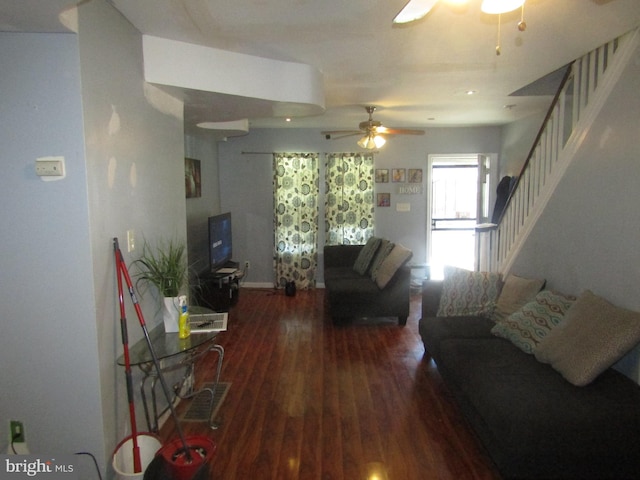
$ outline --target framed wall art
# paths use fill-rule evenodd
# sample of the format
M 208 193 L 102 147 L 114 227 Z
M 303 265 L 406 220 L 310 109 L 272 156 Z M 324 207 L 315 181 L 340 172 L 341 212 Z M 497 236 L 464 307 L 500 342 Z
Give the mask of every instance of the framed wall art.
M 421 169 L 409 169 L 408 172 L 408 182 L 411 183 L 422 183 L 423 175 L 423 170 Z
M 393 182 L 405 182 L 406 180 L 406 169 L 402 168 L 396 168 L 392 169 L 392 178 Z
M 192 198 L 201 197 L 201 164 L 200 160 L 189 158 L 185 158 L 185 190 L 186 198 Z
M 375 182 L 378 183 L 388 183 L 389 181 L 389 170 L 387 169 L 376 169 L 375 172 Z
M 378 193 L 377 196 L 377 206 L 380 207 L 390 207 L 390 193 Z

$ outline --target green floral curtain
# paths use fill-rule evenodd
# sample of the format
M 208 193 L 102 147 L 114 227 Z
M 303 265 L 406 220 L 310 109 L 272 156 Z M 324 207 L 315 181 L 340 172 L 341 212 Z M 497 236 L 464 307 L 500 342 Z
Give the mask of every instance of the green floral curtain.
M 374 233 L 374 163 L 372 154 L 360 153 L 327 154 L 325 180 L 326 184 L 325 217 L 326 245 L 346 244 L 364 244 Z
M 319 177 L 318 154 L 274 153 L 274 200 L 275 212 L 274 216 L 275 250 L 274 260 L 275 282 L 276 288 L 283 288 L 287 281 L 295 281 L 296 289 L 315 288 L 315 275 L 317 267 L 317 250 Z

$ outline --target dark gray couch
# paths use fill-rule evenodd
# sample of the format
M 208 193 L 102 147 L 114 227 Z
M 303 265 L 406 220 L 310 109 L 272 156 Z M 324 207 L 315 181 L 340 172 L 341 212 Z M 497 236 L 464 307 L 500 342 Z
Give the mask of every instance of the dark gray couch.
M 443 282 L 424 281 L 422 312 L 419 329 L 426 351 L 435 361 L 441 375 L 469 423 L 504 479 L 640 479 L 640 386 L 615 370 L 609 369 L 587 386 L 577 387 L 567 381 L 549 365 L 538 362 L 534 356 L 526 354 L 507 340 L 493 336 L 490 332 L 494 322 L 480 317 L 436 317 Z
M 324 279 L 330 311 L 334 323 L 339 324 L 344 323 L 353 318 L 368 317 L 384 317 L 389 316 L 398 317 L 398 325 L 406 325 L 410 307 L 410 269 L 406 266 L 401 267 L 384 289 L 380 289 L 368 274 L 361 275 L 354 271 L 353 266 L 363 246 L 359 245 L 334 245 L 324 247 Z

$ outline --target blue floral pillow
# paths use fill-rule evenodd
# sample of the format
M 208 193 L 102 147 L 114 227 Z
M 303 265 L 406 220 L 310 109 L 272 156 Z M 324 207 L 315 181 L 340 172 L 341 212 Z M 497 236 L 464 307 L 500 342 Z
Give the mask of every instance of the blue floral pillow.
M 509 340 L 515 345 L 526 353 L 533 354 L 541 341 L 555 328 L 562 322 L 566 313 L 576 300 L 575 296 L 569 296 L 547 290 L 543 290 L 531 301 L 492 328 L 491 332 L 495 335 Z
M 441 298 L 437 315 L 441 317 L 462 316 L 490 316 L 493 312 L 502 284 L 502 277 L 500 273 L 470 271 L 448 266 L 444 268 L 445 276 Z

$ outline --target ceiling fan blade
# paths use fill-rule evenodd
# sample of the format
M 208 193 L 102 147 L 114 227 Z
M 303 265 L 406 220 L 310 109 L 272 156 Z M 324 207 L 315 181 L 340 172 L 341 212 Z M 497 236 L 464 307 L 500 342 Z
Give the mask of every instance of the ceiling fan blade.
M 393 24 L 406 24 L 420 19 L 427 15 L 437 2 L 439 0 L 409 0 L 400 12 L 393 18 Z
M 336 130 L 332 131 L 322 131 L 321 134 L 324 135 L 329 135 L 348 134 L 356 134 L 363 133 L 362 131 L 358 130 Z
M 345 131 L 347 130 L 340 130 L 336 131 L 325 131 L 321 132 L 325 137 L 327 139 L 335 140 L 347 137 L 359 135 L 359 136 L 364 135 L 364 132 L 357 130 Z
M 331 140 L 335 140 L 348 137 L 357 136 L 361 136 L 365 134 L 362 132 L 354 132 L 344 134 L 337 136 L 331 136 Z
M 398 128 L 386 127 L 379 127 L 377 130 L 378 133 L 385 135 L 425 135 L 425 130 L 409 129 Z

